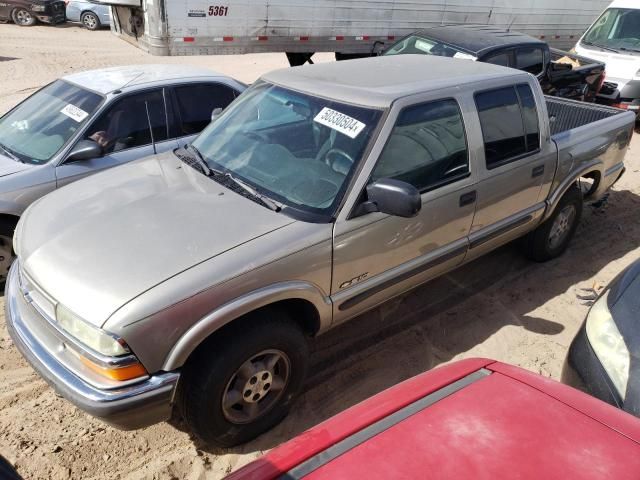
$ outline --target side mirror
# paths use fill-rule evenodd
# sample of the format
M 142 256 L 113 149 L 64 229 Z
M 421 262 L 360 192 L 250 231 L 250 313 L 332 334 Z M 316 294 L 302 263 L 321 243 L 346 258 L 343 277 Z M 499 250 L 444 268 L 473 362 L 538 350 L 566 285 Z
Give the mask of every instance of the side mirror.
M 211 114 L 211 121 L 213 121 L 217 119 L 217 117 L 219 117 L 223 111 L 223 109 L 219 107 L 218 107 L 214 109 Z
M 95 142 L 91 140 L 81 140 L 75 145 L 67 157 L 65 162 L 73 162 L 95 158 L 102 156 L 103 152 L 102 147 Z
M 368 201 L 363 205 L 364 211 L 361 213 L 378 211 L 389 215 L 410 218 L 415 217 L 421 209 L 422 205 L 421 197 L 419 191 L 412 185 L 406 182 L 387 178 L 383 178 L 367 186 L 367 191 Z

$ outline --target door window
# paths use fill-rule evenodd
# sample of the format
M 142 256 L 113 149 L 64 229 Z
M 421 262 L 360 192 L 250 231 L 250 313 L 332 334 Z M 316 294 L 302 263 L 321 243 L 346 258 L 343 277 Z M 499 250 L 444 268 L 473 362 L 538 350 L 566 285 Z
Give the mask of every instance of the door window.
M 507 52 L 503 52 L 489 57 L 484 60 L 484 63 L 488 63 L 501 66 L 510 67 L 510 54 Z
M 538 75 L 542 73 L 544 69 L 544 57 L 543 50 L 539 48 L 521 48 L 516 51 L 516 68 L 525 71 L 534 75 Z
M 519 158 L 522 155 L 539 150 L 539 130 L 538 115 L 534 97 L 530 87 L 525 84 L 514 87 L 507 87 L 476 94 L 476 103 L 480 119 L 484 141 L 486 164 L 488 169 L 494 168 Z
M 402 111 L 376 166 L 372 175 L 372 181 L 382 178 L 392 178 L 410 183 L 423 192 L 469 175 L 469 165 L 466 138 L 461 114 L 457 103 L 453 98 L 410 107 Z
M 235 91 L 231 88 L 225 85 L 219 84 L 200 84 L 198 85 L 186 85 L 175 88 L 180 123 L 178 136 L 182 136 L 196 134 L 203 130 L 211 121 L 212 112 L 217 108 L 226 108 L 235 98 Z
M 154 142 L 167 140 L 168 136 L 164 98 L 161 89 L 127 96 L 119 100 L 103 114 L 87 131 L 85 138 L 96 142 L 102 147 L 105 154 L 112 153 L 136 147 L 152 144 L 152 133 Z

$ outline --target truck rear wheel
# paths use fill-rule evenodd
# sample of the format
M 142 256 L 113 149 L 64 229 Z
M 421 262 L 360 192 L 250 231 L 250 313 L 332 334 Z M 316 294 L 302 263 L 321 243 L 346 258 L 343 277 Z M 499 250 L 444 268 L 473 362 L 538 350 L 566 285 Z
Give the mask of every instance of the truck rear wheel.
M 538 227 L 523 238 L 524 253 L 531 259 L 538 262 L 543 262 L 557 257 L 565 251 L 574 235 L 582 214 L 583 198 L 581 190 L 574 184 L 563 196 L 550 217 Z
M 202 345 L 190 359 L 184 369 L 179 402 L 182 413 L 193 433 L 206 443 L 225 448 L 247 442 L 280 422 L 287 414 L 293 400 L 303 385 L 308 363 L 308 343 L 302 331 L 284 312 L 277 309 L 265 309 L 236 325 L 231 325 Z

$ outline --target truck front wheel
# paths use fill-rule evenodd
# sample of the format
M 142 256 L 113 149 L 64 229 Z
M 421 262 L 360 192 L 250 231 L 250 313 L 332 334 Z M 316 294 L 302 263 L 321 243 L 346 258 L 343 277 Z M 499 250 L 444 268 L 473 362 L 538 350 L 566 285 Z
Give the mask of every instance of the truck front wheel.
M 524 253 L 531 259 L 538 262 L 543 262 L 557 257 L 565 251 L 575 233 L 581 217 L 583 205 L 583 196 L 578 186 L 573 185 L 563 196 L 550 217 L 538 227 L 523 238 Z
M 265 309 L 240 322 L 237 326 L 232 325 L 217 334 L 198 349 L 184 368 L 180 396 L 180 405 L 183 416 L 191 429 L 200 439 L 209 444 L 225 448 L 247 442 L 280 422 L 287 414 L 292 401 L 303 385 L 308 363 L 308 344 L 304 333 L 284 312 L 277 309 Z

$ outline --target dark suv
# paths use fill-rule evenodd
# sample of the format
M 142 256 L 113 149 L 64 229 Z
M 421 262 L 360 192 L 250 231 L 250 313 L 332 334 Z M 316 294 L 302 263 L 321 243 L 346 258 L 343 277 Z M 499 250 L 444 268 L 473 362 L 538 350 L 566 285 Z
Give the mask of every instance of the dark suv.
M 22 26 L 32 26 L 38 21 L 50 24 L 57 24 L 66 22 L 65 5 L 64 1 L 58 0 L 2 0 L 0 3 L 0 22 L 6 22 L 10 20 L 16 24 Z

